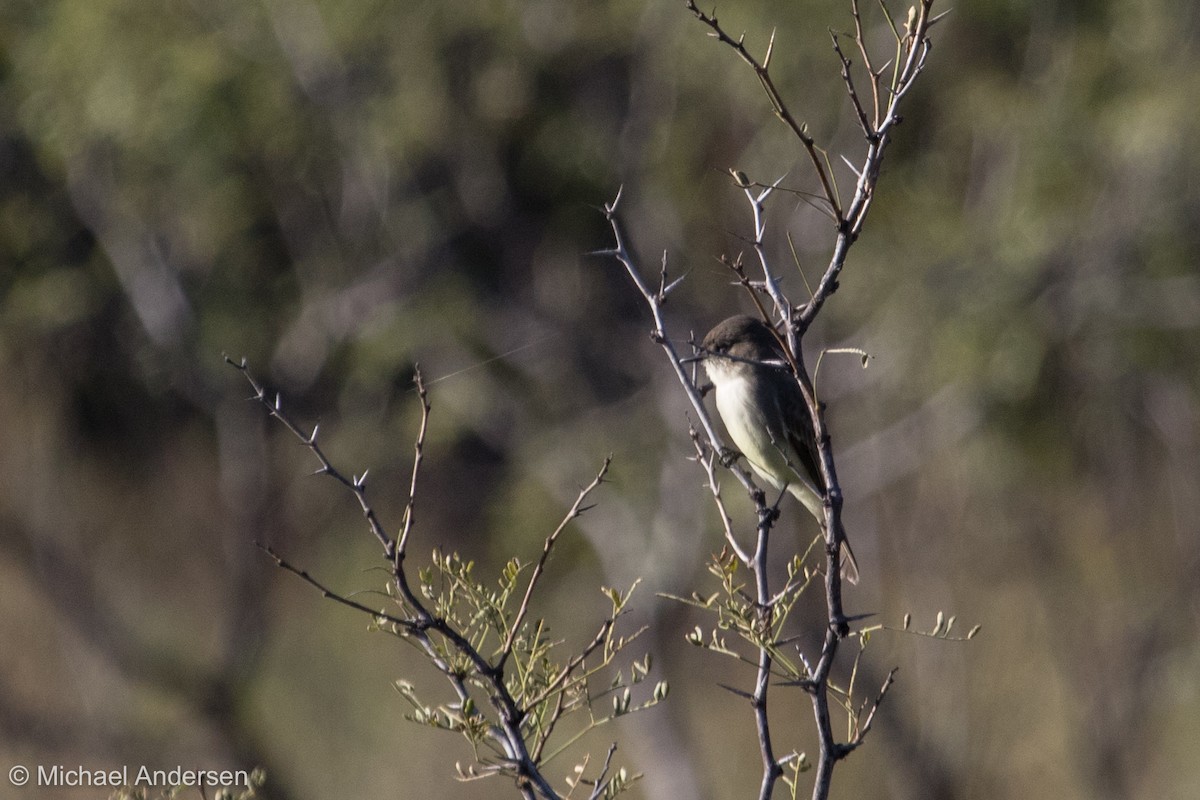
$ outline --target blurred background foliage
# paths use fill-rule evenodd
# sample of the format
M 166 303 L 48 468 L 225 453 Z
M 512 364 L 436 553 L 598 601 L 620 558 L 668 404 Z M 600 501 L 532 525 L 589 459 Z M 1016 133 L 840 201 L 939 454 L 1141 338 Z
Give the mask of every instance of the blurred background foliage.
M 645 578 L 637 613 L 672 699 L 620 728 L 622 763 L 648 774 L 636 797 L 746 797 L 759 772 L 749 709 L 716 684 L 748 685 L 750 675 L 682 644 L 696 618 L 656 594 L 705 587 L 704 560 L 722 544 L 686 439 L 685 404 L 648 333 L 650 321 L 615 263 L 586 255 L 611 241 L 598 207 L 624 186 L 623 214 L 650 271 L 664 249 L 688 279 L 669 309 L 679 339 L 747 306 L 715 258 L 745 250 L 748 210 L 725 170 L 813 189 L 800 148 L 771 116 L 752 74 L 673 1 L 6 0 L 0 7 L 0 685 L 0 762 L 267 768 L 271 798 L 503 797 L 505 786 L 454 782 L 451 762 L 470 758 L 460 742 L 406 722 L 391 680 L 435 678 L 413 655 L 272 567 L 250 543 L 264 539 L 338 589 L 377 588 L 376 552 L 350 497 L 312 476 L 305 452 L 264 420 L 221 355 L 246 356 L 303 418 L 321 421 L 327 447 L 348 471 L 370 470 L 379 511 L 398 521 L 418 410 L 409 379 L 418 360 L 431 383 L 434 414 L 415 550 L 457 549 L 491 568 L 514 553 L 529 558 L 606 453 L 615 453 L 613 481 L 555 562 L 540 609 L 566 637 L 590 630 L 606 606 L 598 588 Z M 967 646 L 888 634 L 871 640 L 866 686 L 902 667 L 868 745 L 837 772 L 835 797 L 1178 798 L 1199 796 L 1200 434 L 1200 7 L 1182 0 L 980 1 L 957 7 L 935 30 L 935 51 L 896 137 L 867 230 L 805 348 L 857 345 L 873 355 L 869 370 L 834 356 L 820 368 L 864 582 L 849 594 L 849 610 L 928 621 L 942 608 L 984 632 Z M 860 152 L 826 29 L 850 27 L 846 2 L 726 0 L 720 19 L 760 54 L 776 26 L 775 79 L 836 160 Z M 827 220 L 792 194 L 774 203 L 770 245 L 794 298 L 805 296 L 784 239 L 791 232 L 808 276 L 822 269 L 831 239 Z M 776 692 L 785 747 L 812 748 L 807 699 Z M 813 531 L 787 506 L 784 541 L 802 547 Z M 816 639 L 823 616 L 817 596 L 797 630 Z M 24 791 L 30 797 L 97 797 L 96 791 Z M 874 16 L 871 37 L 886 49 L 887 34 Z

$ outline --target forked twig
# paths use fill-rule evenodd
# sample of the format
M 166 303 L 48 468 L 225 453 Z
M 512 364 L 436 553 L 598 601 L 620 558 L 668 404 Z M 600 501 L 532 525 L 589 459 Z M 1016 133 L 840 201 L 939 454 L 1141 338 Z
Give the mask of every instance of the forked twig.
M 686 7 L 704 24 L 710 28 L 712 36 L 730 47 L 753 69 L 770 101 L 775 115 L 789 127 L 805 148 L 826 198 L 830 205 L 836 223 L 840 228 L 844 219 L 830 175 L 824 165 L 814 138 L 807 132 L 807 125 L 797 121 L 788 107 L 770 74 L 769 67 L 774 44 L 773 32 L 765 55 L 761 63 L 745 48 L 744 37 L 733 38 L 721 27 L 715 14 L 707 14 L 699 9 L 693 0 L 687 0 Z

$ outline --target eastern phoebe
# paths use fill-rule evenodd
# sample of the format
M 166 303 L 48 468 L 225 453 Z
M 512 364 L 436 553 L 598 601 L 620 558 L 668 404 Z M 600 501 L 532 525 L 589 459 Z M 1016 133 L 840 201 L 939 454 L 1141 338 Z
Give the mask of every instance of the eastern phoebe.
M 729 318 L 718 324 L 704 337 L 702 358 L 707 373 L 715 388 L 717 409 L 733 442 L 745 457 L 755 473 L 777 490 L 787 490 L 823 524 L 825 487 L 814 437 L 812 417 L 796 379 L 787 367 L 781 342 L 775 331 L 761 320 L 743 315 Z M 859 578 L 858 568 L 848 542 L 843 535 L 842 576 L 855 585 Z

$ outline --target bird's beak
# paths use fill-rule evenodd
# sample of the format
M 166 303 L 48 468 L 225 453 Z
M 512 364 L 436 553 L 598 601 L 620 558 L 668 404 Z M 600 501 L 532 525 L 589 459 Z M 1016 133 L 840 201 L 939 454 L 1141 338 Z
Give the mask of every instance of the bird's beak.
M 680 359 L 680 363 L 685 364 L 690 363 L 701 362 L 706 358 L 706 354 L 698 354 L 693 356 L 682 358 Z

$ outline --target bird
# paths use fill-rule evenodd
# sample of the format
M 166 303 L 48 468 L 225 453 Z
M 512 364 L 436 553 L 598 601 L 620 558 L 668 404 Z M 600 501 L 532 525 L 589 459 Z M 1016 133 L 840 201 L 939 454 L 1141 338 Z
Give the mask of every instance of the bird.
M 715 390 L 717 410 L 733 442 L 758 476 L 779 491 L 789 491 L 823 526 L 824 516 L 825 483 L 820 469 L 811 413 L 796 379 L 788 367 L 784 350 L 778 333 L 761 319 L 739 314 L 724 320 L 711 329 L 703 339 L 699 357 Z M 841 573 L 852 584 L 858 584 L 859 570 L 848 541 L 842 536 Z

